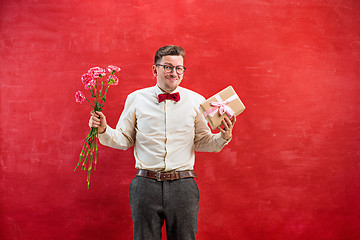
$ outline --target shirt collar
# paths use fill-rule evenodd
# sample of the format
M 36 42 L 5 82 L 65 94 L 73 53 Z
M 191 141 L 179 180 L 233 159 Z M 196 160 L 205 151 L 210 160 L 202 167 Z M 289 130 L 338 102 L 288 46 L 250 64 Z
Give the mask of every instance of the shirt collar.
M 157 84 L 154 86 L 154 90 L 157 97 L 159 94 L 163 94 L 164 92 L 160 89 L 158 85 Z
M 161 94 L 167 93 L 165 92 L 164 91 L 160 89 L 160 87 L 156 84 L 154 87 L 155 95 L 156 99 L 158 99 L 158 95 Z M 181 91 L 182 87 L 178 86 L 175 90 L 170 93 L 174 93 L 179 92 L 179 93 L 181 97 Z

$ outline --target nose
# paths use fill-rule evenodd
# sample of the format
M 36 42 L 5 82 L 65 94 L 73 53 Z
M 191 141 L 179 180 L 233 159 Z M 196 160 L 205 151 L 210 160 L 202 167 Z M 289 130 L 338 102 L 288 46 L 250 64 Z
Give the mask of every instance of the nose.
M 178 74 L 176 70 L 176 67 L 174 67 L 172 68 L 170 73 L 173 74 L 179 75 Z

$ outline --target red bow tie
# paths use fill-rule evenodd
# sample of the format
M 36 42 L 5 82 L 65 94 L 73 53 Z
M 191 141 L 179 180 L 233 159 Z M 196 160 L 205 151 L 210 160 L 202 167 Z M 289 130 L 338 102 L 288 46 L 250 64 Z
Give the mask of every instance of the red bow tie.
M 159 103 L 165 100 L 165 99 L 169 99 L 174 101 L 177 102 L 180 100 L 180 95 L 177 91 L 176 93 L 174 93 L 168 94 L 170 93 L 163 94 L 159 94 L 158 97 Z

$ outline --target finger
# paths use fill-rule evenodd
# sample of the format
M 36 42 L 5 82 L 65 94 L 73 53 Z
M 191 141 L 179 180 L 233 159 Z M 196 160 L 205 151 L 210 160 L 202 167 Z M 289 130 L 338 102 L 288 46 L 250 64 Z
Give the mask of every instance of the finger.
M 89 112 L 91 113 L 92 117 L 94 117 L 99 119 L 100 117 L 98 114 L 93 111 Z
M 96 112 L 98 115 L 99 119 L 102 119 L 106 121 L 106 117 L 105 116 L 102 112 L 98 111 Z
M 96 111 L 96 115 L 97 113 L 100 117 L 104 117 L 105 119 L 105 116 L 102 112 L 98 111 Z
M 234 125 L 236 121 L 236 117 L 235 114 L 232 120 L 232 125 Z
M 225 132 L 229 130 L 229 128 L 228 124 L 224 118 L 222 121 L 223 127 L 224 125 L 223 131 Z
M 228 127 L 231 128 L 233 124 L 232 120 L 229 120 L 231 119 L 226 116 L 225 119 Z
M 224 119 L 226 123 L 226 125 L 230 128 L 232 124 L 232 123 L 228 117 L 226 116 Z
M 217 128 L 220 132 L 225 133 L 225 130 L 220 127 L 222 126 L 220 126 Z
M 97 116 L 95 115 L 91 117 L 91 120 L 96 123 L 100 123 L 100 118 Z
M 89 127 L 98 127 L 98 124 L 93 121 L 92 118 L 90 118 L 89 123 Z
M 228 131 L 232 131 L 233 126 L 236 120 L 234 122 L 234 119 L 230 120 L 229 118 L 225 117 L 226 122 L 226 126 L 229 127 L 225 129 Z

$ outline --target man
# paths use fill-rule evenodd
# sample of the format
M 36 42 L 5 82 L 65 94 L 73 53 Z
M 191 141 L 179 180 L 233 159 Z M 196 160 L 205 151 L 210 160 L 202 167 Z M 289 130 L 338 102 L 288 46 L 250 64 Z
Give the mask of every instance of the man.
M 165 220 L 167 234 L 167 238 L 173 240 L 178 239 L 189 240 L 196 239 L 198 210 L 199 206 L 199 191 L 195 180 L 196 174 L 193 170 L 195 156 L 194 151 L 218 152 L 231 140 L 235 116 L 231 122 L 226 116 L 223 122 L 223 129 L 219 128 L 220 133 L 212 134 L 204 117 L 199 110 L 199 105 L 206 99 L 200 95 L 192 91 L 178 86 L 183 78 L 185 70 L 184 63 L 185 51 L 180 47 L 171 45 L 160 48 L 156 53 L 152 71 L 157 80 L 156 86 L 139 90 L 128 95 L 122 113 L 115 130 L 107 125 L 105 115 L 100 112 L 92 113 L 89 123 L 89 127 L 98 127 L 100 144 L 124 150 L 134 145 L 135 166 L 138 171 L 130 186 L 130 202 L 133 222 L 134 240 L 161 240 L 161 228 Z

